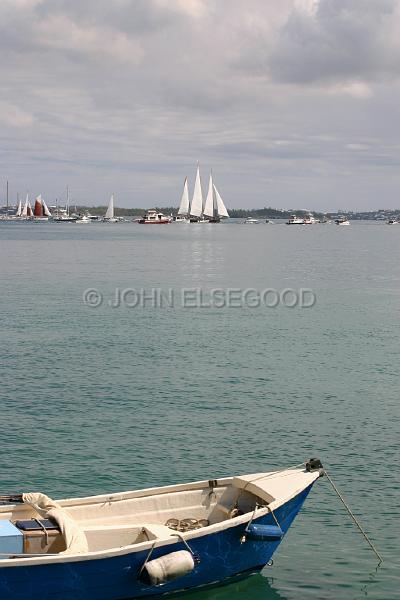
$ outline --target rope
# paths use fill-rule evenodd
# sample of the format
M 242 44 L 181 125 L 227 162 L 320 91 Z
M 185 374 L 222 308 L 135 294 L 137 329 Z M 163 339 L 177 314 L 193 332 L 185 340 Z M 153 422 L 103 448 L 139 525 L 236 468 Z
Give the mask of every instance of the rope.
M 144 569 L 152 554 L 157 542 L 157 539 L 152 545 L 144 562 L 139 572 L 139 578 L 142 573 Z
M 377 550 L 360 524 L 336 486 L 329 475 L 325 469 L 324 474 L 328 480 L 336 494 L 345 507 L 347 512 L 371 548 L 379 560 L 379 564 L 383 562 L 383 560 L 381 556 Z
M 282 529 L 275 515 L 273 510 L 272 509 L 268 504 L 267 507 L 271 514 L 277 526 L 282 530 Z

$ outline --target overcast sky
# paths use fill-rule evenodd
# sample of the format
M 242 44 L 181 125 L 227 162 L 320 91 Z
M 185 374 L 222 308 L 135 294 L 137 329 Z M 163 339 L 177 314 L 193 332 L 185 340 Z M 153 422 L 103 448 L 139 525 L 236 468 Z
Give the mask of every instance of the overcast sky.
M 200 161 L 204 189 L 211 166 L 219 190 L 228 207 L 276 206 L 327 210 L 400 207 L 400 0 L 0 0 L 0 38 L 1 84 L 0 89 L 1 197 L 5 198 L 5 181 L 10 181 L 10 199 L 29 190 L 32 196 L 41 192 L 50 205 L 56 197 L 64 201 L 67 184 L 74 203 L 106 204 L 112 191 L 118 206 L 178 205 L 186 174 L 193 189 L 196 161 Z

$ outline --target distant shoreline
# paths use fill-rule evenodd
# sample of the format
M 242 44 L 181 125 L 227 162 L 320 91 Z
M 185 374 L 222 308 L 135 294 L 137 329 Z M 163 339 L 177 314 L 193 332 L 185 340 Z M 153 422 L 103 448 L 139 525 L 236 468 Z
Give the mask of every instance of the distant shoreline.
M 386 220 L 393 217 L 398 219 L 400 216 L 400 209 L 381 209 L 373 211 L 353 211 L 325 212 L 290 209 L 285 210 L 269 207 L 249 209 L 227 209 L 231 218 L 244 218 L 248 217 L 270 219 L 288 219 L 292 214 L 301 217 L 311 213 L 317 218 L 335 219 L 339 215 L 345 215 L 350 220 Z M 131 217 L 143 215 L 149 208 L 131 208 L 115 207 L 115 216 L 120 217 Z M 108 206 L 98 206 L 76 205 L 76 213 L 83 213 L 88 212 L 94 215 L 104 216 Z M 155 206 L 154 208 L 168 215 L 177 213 L 178 207 L 166 206 L 168 207 Z M 0 216 L 7 213 L 7 206 L 0 207 Z M 8 211 L 11 216 L 15 211 L 15 207 L 10 205 Z M 75 211 L 75 205 L 71 204 L 71 210 Z M 53 213 L 55 209 L 52 205 L 50 208 Z

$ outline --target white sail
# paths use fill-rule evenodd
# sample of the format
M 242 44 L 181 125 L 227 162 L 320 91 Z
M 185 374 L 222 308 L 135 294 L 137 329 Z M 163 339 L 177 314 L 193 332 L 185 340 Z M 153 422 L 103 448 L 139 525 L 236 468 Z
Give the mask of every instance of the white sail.
M 25 202 L 22 209 L 21 216 L 22 217 L 27 217 L 28 207 L 28 194 L 25 201 Z
M 44 200 L 42 199 L 43 212 L 44 216 L 50 217 L 52 216 L 50 211 L 47 206 Z
M 218 216 L 222 218 L 229 218 L 229 213 L 228 213 L 224 203 L 215 185 L 213 186 L 216 200 Z
M 114 219 L 114 197 L 112 194 L 111 196 L 107 210 L 105 215 L 105 219 Z
M 19 198 L 18 204 L 15 215 L 16 217 L 20 217 L 22 214 L 22 204 L 20 199 Z
M 190 215 L 197 217 L 201 217 L 203 210 L 203 199 L 201 186 L 200 173 L 198 166 L 197 171 L 195 185 L 194 190 L 193 197 L 190 209 Z
M 212 177 L 212 173 L 210 173 L 210 175 L 208 191 L 204 207 L 204 216 L 213 218 L 214 216 L 214 190 Z
M 27 193 L 26 198 L 21 214 L 21 217 L 28 218 L 26 217 L 31 216 L 32 212 L 32 211 L 29 200 L 29 193 L 28 195 Z
M 189 214 L 189 194 L 188 187 L 187 178 L 185 178 L 184 186 L 181 200 L 178 212 L 179 215 L 185 215 L 185 216 Z

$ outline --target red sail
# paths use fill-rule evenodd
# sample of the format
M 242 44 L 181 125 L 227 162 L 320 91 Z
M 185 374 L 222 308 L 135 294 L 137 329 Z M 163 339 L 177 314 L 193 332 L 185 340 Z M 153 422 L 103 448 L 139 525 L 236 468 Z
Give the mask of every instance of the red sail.
M 34 209 L 33 213 L 35 217 L 42 217 L 43 215 L 43 207 L 41 202 L 37 197 L 35 201 Z

